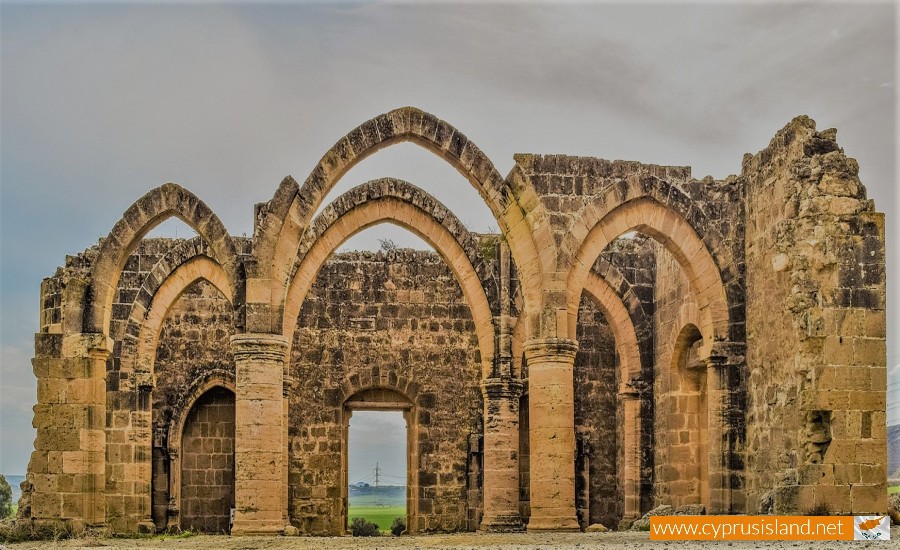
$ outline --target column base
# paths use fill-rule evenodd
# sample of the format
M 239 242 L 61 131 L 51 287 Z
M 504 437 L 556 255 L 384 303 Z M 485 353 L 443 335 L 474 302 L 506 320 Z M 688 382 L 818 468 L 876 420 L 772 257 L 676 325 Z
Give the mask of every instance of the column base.
M 249 520 L 243 520 L 235 519 L 230 535 L 235 536 L 279 536 L 283 534 L 284 530 L 284 525 L 280 522 L 259 521 Z
M 507 515 L 485 516 L 482 520 L 478 530 L 484 532 L 516 532 L 523 531 L 524 527 L 521 518 L 518 514 Z
M 637 519 L 640 519 L 637 517 L 623 517 L 620 521 L 616 529 L 620 531 L 625 531 L 629 530 Z
M 527 531 L 544 531 L 567 532 L 577 532 L 582 530 L 575 516 L 559 516 L 535 517 L 532 515 L 527 526 Z
M 148 519 L 144 519 L 139 522 L 137 527 L 139 533 L 144 534 L 155 534 L 157 530 L 155 524 L 152 520 Z

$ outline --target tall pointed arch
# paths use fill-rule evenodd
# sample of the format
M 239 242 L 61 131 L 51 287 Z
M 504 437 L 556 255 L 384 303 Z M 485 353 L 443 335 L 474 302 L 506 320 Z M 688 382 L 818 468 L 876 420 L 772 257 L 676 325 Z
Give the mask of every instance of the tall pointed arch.
M 688 220 L 668 203 L 657 200 L 651 190 L 668 187 L 656 178 L 632 177 L 620 188 L 615 188 L 600 196 L 585 208 L 584 214 L 565 240 L 561 249 L 563 265 L 569 266 L 566 288 L 569 332 L 574 335 L 579 301 L 592 264 L 609 243 L 628 231 L 636 230 L 651 237 L 664 246 L 675 258 L 685 273 L 700 309 L 701 327 L 704 337 L 703 351 L 707 356 L 711 351 L 713 342 L 729 340 L 731 330 L 728 300 L 720 268 L 710 249 Z M 667 190 L 666 197 L 678 192 L 673 188 Z M 709 231 L 706 238 L 713 240 L 718 238 Z M 701 217 L 702 213 L 695 213 L 695 217 Z
M 177 184 L 167 183 L 150 191 L 133 204 L 124 214 L 101 244 L 98 256 L 91 272 L 90 288 L 82 332 L 108 333 L 113 299 L 125 262 L 145 234 L 168 218 L 175 217 L 186 223 L 208 242 L 212 255 L 225 271 L 230 287 L 236 288 L 237 256 L 235 246 L 225 227 L 213 211 L 194 194 Z
M 491 211 L 509 245 L 521 277 L 534 282 L 526 286 L 526 307 L 537 307 L 540 300 L 541 250 L 555 250 L 555 244 L 547 229 L 549 224 L 539 222 L 545 215 L 533 189 L 522 182 L 502 178 L 490 160 L 477 145 L 448 123 L 422 110 L 411 107 L 403 107 L 378 116 L 364 123 L 339 140 L 322 158 L 300 188 L 291 177 L 284 180 L 272 200 L 260 214 L 255 239 L 255 251 L 260 267 L 259 277 L 270 280 L 272 285 L 287 285 L 291 274 L 291 264 L 284 253 L 296 250 L 304 232 L 308 231 L 314 214 L 328 193 L 353 166 L 379 150 L 401 142 L 408 142 L 418 145 L 444 159 L 458 170 L 477 190 Z M 543 258 L 555 257 L 544 253 Z
M 472 315 L 481 353 L 483 375 L 488 377 L 494 356 L 494 332 L 492 314 L 478 269 L 484 270 L 483 261 L 471 235 L 452 213 L 427 193 L 409 183 L 394 179 L 381 179 L 358 186 L 338 198 L 321 213 L 299 246 L 296 265 L 281 306 L 282 333 L 290 343 L 302 304 L 324 262 L 341 244 L 355 234 L 371 226 L 384 222 L 394 223 L 414 233 L 432 246 L 452 270 L 461 287 Z

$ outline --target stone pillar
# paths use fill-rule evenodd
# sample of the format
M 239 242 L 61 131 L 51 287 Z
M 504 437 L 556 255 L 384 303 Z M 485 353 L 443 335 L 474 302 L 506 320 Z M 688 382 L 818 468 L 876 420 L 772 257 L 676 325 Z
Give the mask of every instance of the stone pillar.
M 708 419 L 707 423 L 708 465 L 709 514 L 726 514 L 744 511 L 743 493 L 740 488 L 740 479 L 743 474 L 743 466 L 737 445 L 740 436 L 738 432 L 742 427 L 743 411 L 738 401 L 741 366 L 744 360 L 742 344 L 717 342 L 711 355 L 706 361 L 707 365 Z M 734 479 L 738 479 L 736 487 Z
M 576 341 L 560 338 L 530 339 L 524 346 L 529 378 L 529 413 L 531 512 L 527 530 L 548 530 L 563 531 L 579 529 L 575 508 L 575 470 L 574 393 L 573 367 L 578 346 Z
M 619 396 L 621 400 L 623 417 L 623 438 L 622 443 L 624 450 L 623 454 L 622 479 L 624 510 L 621 526 L 627 528 L 635 520 L 641 517 L 640 509 L 641 461 L 641 407 L 640 392 L 635 388 L 627 385 L 619 388 Z
M 590 456 L 592 450 L 586 434 L 580 433 L 576 433 L 575 488 L 575 502 L 576 514 L 580 523 L 584 527 L 590 526 L 590 510 L 591 498 L 590 475 Z
M 522 522 L 519 512 L 519 401 L 524 385 L 517 380 L 501 378 L 490 378 L 481 382 L 485 408 L 484 412 L 483 493 L 483 516 L 480 529 L 486 531 L 513 531 L 522 529 Z
M 35 336 L 34 372 L 38 380 L 38 397 L 33 424 L 37 431 L 37 437 L 28 470 L 33 487 L 31 517 L 36 520 L 57 523 L 60 519 L 77 532 L 87 527 L 104 526 L 106 519 L 105 484 L 106 362 L 112 347 L 112 341 L 103 334 L 78 334 L 66 335 L 40 333 Z
M 264 333 L 244 333 L 231 337 L 231 345 L 236 367 L 236 385 L 235 492 L 235 514 L 232 535 L 275 535 L 284 532 L 284 501 L 282 493 L 287 481 L 284 477 L 283 460 L 284 431 L 283 388 L 283 371 L 287 347 L 287 340 L 280 335 Z

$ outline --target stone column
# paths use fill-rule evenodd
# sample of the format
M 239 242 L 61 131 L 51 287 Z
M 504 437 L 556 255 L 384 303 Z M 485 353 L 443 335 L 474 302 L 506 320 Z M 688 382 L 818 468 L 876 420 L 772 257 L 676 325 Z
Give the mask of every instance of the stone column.
M 634 387 L 626 385 L 619 388 L 619 395 L 622 404 L 623 420 L 623 453 L 622 478 L 624 505 L 624 511 L 621 525 L 629 527 L 632 522 L 640 517 L 641 451 L 641 407 L 640 392 Z
M 709 514 L 726 514 L 744 511 L 743 493 L 734 486 L 733 480 L 742 476 L 742 464 L 736 447 L 739 436 L 738 432 L 743 414 L 736 399 L 739 391 L 740 371 L 744 358 L 743 344 L 717 342 L 710 357 L 706 361 L 707 365 L 708 419 L 707 423 L 708 465 Z
M 283 489 L 287 482 L 284 478 L 283 459 L 284 431 L 283 388 L 283 371 L 287 347 L 287 340 L 280 335 L 264 333 L 244 333 L 231 337 L 231 345 L 236 367 L 236 387 L 235 488 L 235 514 L 232 535 L 277 535 L 285 530 Z
M 528 373 L 529 395 L 531 516 L 528 525 L 528 530 L 548 530 L 563 531 L 579 529 L 575 508 L 575 476 L 574 387 L 573 374 L 574 360 L 578 347 L 576 341 L 560 338 L 531 339 L 524 344 Z
M 506 378 L 492 378 L 483 380 L 481 385 L 484 398 L 484 416 L 485 420 L 483 454 L 483 516 L 480 529 L 486 531 L 513 531 L 523 529 L 518 507 L 519 501 L 519 401 L 524 385 L 519 381 Z

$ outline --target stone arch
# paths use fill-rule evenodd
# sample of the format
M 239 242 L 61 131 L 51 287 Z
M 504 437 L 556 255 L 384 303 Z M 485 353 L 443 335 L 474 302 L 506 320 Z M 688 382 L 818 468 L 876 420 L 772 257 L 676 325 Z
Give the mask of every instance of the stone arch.
M 590 269 L 595 260 L 611 241 L 628 231 L 637 230 L 657 240 L 674 256 L 684 271 L 700 308 L 702 319 L 700 327 L 705 337 L 703 353 L 707 356 L 712 352 L 712 342 L 728 340 L 731 333 L 729 310 L 725 288 L 719 267 L 710 250 L 714 250 L 699 236 L 692 223 L 670 205 L 679 203 L 675 200 L 665 203 L 658 202 L 647 190 L 665 186 L 655 177 L 632 176 L 620 187 L 614 186 L 586 207 L 583 214 L 571 229 L 561 249 L 565 264 L 569 266 L 567 285 L 567 303 L 569 332 L 574 335 L 577 321 L 578 302 Z M 691 218 L 703 220 L 702 225 L 708 226 L 704 216 L 696 209 Z M 713 233 L 713 229 L 705 237 L 713 242 L 722 242 Z M 679 192 L 674 188 L 670 188 L 670 195 Z
M 702 335 L 696 323 L 684 318 L 696 318 L 696 312 L 681 311 L 678 317 L 673 340 L 673 347 L 669 377 L 673 378 L 672 386 L 677 382 L 675 401 L 675 414 L 683 418 L 684 430 L 688 438 L 686 442 L 679 440 L 679 460 L 669 460 L 671 466 L 679 471 L 679 478 L 682 494 L 670 494 L 670 498 L 677 499 L 678 504 L 703 504 L 708 510 L 710 506 L 709 484 L 710 462 L 708 436 L 709 392 L 707 382 L 707 363 L 700 359 L 698 349 L 702 341 Z M 692 304 L 685 304 L 688 310 L 697 308 Z
M 122 372 L 145 372 L 152 373 L 153 351 L 154 347 L 141 346 L 143 331 L 149 330 L 151 335 L 155 332 L 157 338 L 168 310 L 187 288 L 200 279 L 206 280 L 212 284 L 234 305 L 233 285 L 221 265 L 210 256 L 209 245 L 200 236 L 185 241 L 171 249 L 153 268 L 142 284 L 136 296 L 121 334 L 113 335 L 114 339 L 123 341 L 120 355 Z M 163 286 L 171 287 L 174 283 L 176 288 L 181 285 L 169 279 L 177 272 L 179 280 L 183 283 L 175 296 L 164 303 L 156 300 L 157 294 Z M 145 327 L 154 306 L 159 311 L 153 315 L 163 314 L 156 327 Z M 190 269 L 181 269 L 191 262 Z
M 359 186 L 339 197 L 320 214 L 299 245 L 296 264 L 282 306 L 281 332 L 291 343 L 301 306 L 321 267 L 327 259 L 344 241 L 365 228 L 387 221 L 398 224 L 416 234 L 433 246 L 453 272 L 462 289 L 473 317 L 481 355 L 483 376 L 489 376 L 494 356 L 494 332 L 492 312 L 479 276 L 475 267 L 484 263 L 471 236 L 454 216 L 434 198 L 411 184 L 393 179 L 381 179 Z
M 323 157 L 300 188 L 292 178 L 286 178 L 264 211 L 260 213 L 257 229 L 256 252 L 265 277 L 276 283 L 288 285 L 291 275 L 289 262 L 285 263 L 285 254 L 297 249 L 304 232 L 309 231 L 312 216 L 327 194 L 350 169 L 365 158 L 381 149 L 400 142 L 414 143 L 444 159 L 457 169 L 475 188 L 486 202 L 508 243 L 522 279 L 528 281 L 526 303 L 533 308 L 538 307 L 540 300 L 541 261 L 555 258 L 555 243 L 550 233 L 545 213 L 532 187 L 526 183 L 503 179 L 490 160 L 472 141 L 445 121 L 414 107 L 403 107 L 378 116 L 364 123 L 339 140 Z M 550 254 L 538 252 L 550 249 Z
M 593 273 L 589 273 L 585 282 L 584 291 L 594 300 L 609 323 L 616 341 L 616 347 L 620 363 L 620 368 L 623 374 L 622 383 L 626 385 L 641 378 L 642 372 L 640 352 L 637 334 L 629 312 L 616 292 L 606 281 Z
M 695 302 L 686 302 L 681 305 L 673 323 L 673 327 L 672 332 L 668 341 L 677 343 L 682 336 L 687 326 L 694 326 L 699 331 L 700 322 L 701 322 L 700 310 Z
M 608 285 L 618 297 L 622 304 L 629 312 L 635 332 L 639 342 L 644 338 L 648 337 L 652 331 L 652 315 L 647 309 L 635 290 L 634 285 L 627 279 L 619 268 L 602 256 L 595 264 L 589 274 L 599 277 L 604 284 Z M 641 354 L 645 378 L 648 374 L 648 370 L 652 371 L 653 361 L 651 356 L 645 354 L 642 349 Z
M 168 218 L 177 217 L 191 227 L 208 242 L 213 256 L 225 270 L 231 288 L 236 288 L 237 256 L 235 246 L 226 229 L 214 212 L 194 194 L 177 184 L 167 183 L 152 190 L 136 201 L 124 214 L 101 243 L 99 253 L 91 271 L 90 288 L 85 310 L 84 326 L 80 332 L 108 333 L 113 297 L 126 260 L 146 233 Z
M 639 422 L 631 430 L 640 430 L 639 469 L 635 478 L 628 477 L 629 482 L 639 482 L 639 502 L 626 506 L 625 514 L 639 510 L 638 516 L 652 507 L 653 473 L 654 454 L 649 450 L 654 449 L 654 405 L 652 392 L 646 390 L 652 386 L 654 378 L 655 351 L 652 307 L 648 308 L 639 296 L 635 286 L 627 279 L 619 268 L 607 258 L 601 255 L 591 271 L 591 275 L 597 277 L 614 291 L 623 305 L 629 312 L 632 325 L 638 341 L 642 372 L 641 378 L 632 378 L 632 387 L 620 387 L 619 395 L 623 402 L 623 410 L 628 400 L 637 399 L 641 403 L 627 406 L 637 408 L 629 414 L 629 419 Z M 619 457 L 623 467 L 626 461 L 624 445 Z M 643 474 L 650 471 L 650 475 Z
M 143 317 L 135 346 L 135 373 L 141 373 L 152 376 L 156 349 L 161 328 L 171 307 L 190 286 L 202 279 L 210 283 L 233 305 L 233 295 L 228 276 L 220 265 L 209 257 L 201 255 L 193 257 L 175 269 L 159 286 L 154 293 L 149 308 L 145 309 L 136 302 L 133 312 L 132 320 L 135 314 L 140 315 L 143 309 Z
M 183 436 L 188 418 L 196 403 L 211 390 L 218 388 L 222 388 L 236 394 L 234 374 L 224 370 L 214 369 L 206 372 L 204 376 L 194 381 L 178 401 L 174 409 L 176 413 L 173 417 L 167 436 L 167 446 L 170 465 L 169 472 L 169 487 L 170 503 L 175 506 L 169 509 L 168 523 L 169 528 L 181 529 L 180 521 L 182 478 L 182 466 Z

